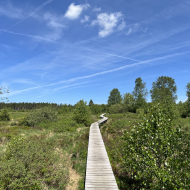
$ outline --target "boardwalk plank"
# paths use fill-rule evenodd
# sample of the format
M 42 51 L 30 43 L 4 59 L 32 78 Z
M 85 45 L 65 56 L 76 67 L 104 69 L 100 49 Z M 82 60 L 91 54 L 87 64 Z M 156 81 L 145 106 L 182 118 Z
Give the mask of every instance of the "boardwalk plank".
M 101 115 L 102 119 L 97 122 L 93 123 L 90 127 L 89 137 L 88 152 L 86 169 L 85 190 L 99 190 L 97 189 L 106 190 L 118 190 L 118 187 L 109 160 L 104 144 L 99 128 L 99 124 L 104 122 L 108 120 L 108 118 L 104 117 L 104 114 Z

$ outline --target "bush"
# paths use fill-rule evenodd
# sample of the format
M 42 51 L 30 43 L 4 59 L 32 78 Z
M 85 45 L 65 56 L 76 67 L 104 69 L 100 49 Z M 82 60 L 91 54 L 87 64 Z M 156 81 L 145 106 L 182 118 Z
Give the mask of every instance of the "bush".
M 21 137 L 17 137 L 10 141 L 4 156 L 0 157 L 0 189 L 10 189 L 14 190 L 21 189 L 44 189 L 42 183 L 49 187 L 48 189 L 64 189 L 64 185 L 65 185 L 67 181 L 68 173 L 66 170 L 64 162 L 62 162 L 62 166 L 58 165 L 59 158 L 55 155 L 53 149 L 53 145 L 50 145 L 45 142 L 44 139 L 40 139 L 39 137 L 33 137 L 27 140 Z
M 27 116 L 25 117 L 20 118 L 18 124 L 19 126 L 24 125 L 25 126 L 29 126 L 27 120 Z
M 136 113 L 139 114 L 144 113 L 144 109 L 139 109 L 141 108 L 137 109 L 136 108 Z
M 125 173 L 128 173 L 136 182 L 140 181 L 139 185 L 141 188 L 148 189 L 148 188 L 153 189 L 189 189 L 190 187 L 189 172 L 190 174 L 190 146 L 189 135 L 185 134 L 179 127 L 174 130 L 174 121 L 175 115 L 170 115 L 167 113 L 172 113 L 172 105 L 165 108 L 159 104 L 158 104 L 151 108 L 147 115 L 143 114 L 142 120 L 143 121 L 136 126 L 134 126 L 130 134 L 126 131 L 121 139 L 124 141 L 122 149 L 124 150 L 123 155 L 124 155 L 122 163 Z
M 10 119 L 10 114 L 9 114 L 7 109 L 3 109 L 0 113 L 0 121 L 9 121 Z
M 111 114 L 122 113 L 123 109 L 122 105 L 120 104 L 113 104 L 115 105 L 111 105 L 109 108 L 109 113 Z
M 23 125 L 27 126 L 31 127 L 29 126 L 33 127 L 41 122 L 51 122 L 56 120 L 57 118 L 57 112 L 53 109 L 50 107 L 44 107 L 44 108 L 36 110 L 32 110 L 32 112 L 25 117 L 21 118 L 19 121 L 19 125 Z
M 17 122 L 13 121 L 15 122 L 11 122 L 10 125 L 11 126 L 17 125 Z
M 74 114 L 74 120 L 79 124 L 84 124 L 86 126 L 90 126 L 91 124 L 91 118 L 90 109 L 87 105 L 87 102 L 85 102 L 82 100 L 81 100 L 75 105 Z
M 18 112 L 25 112 L 25 110 L 23 108 L 22 110 L 18 110 Z
M 97 114 L 101 114 L 102 112 L 102 106 L 100 105 L 94 104 L 93 103 L 90 107 L 92 114 L 97 115 Z

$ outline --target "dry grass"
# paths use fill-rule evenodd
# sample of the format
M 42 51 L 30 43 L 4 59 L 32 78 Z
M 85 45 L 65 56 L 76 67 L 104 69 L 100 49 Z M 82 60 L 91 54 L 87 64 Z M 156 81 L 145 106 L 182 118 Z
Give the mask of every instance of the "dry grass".
M 60 149 L 57 147 L 55 150 L 56 153 L 59 154 L 60 157 L 63 162 L 63 160 L 67 163 L 65 164 L 68 168 L 69 172 L 69 182 L 66 188 L 66 190 L 77 190 L 78 188 L 78 183 L 80 179 L 80 175 L 76 172 L 77 171 L 73 169 L 71 165 L 71 160 L 72 154 L 70 155 L 67 154 L 69 153 L 62 151 L 64 150 Z M 63 164 L 59 163 L 59 167 L 62 167 L 62 165 Z
M 67 185 L 66 190 L 77 190 L 78 188 L 78 183 L 80 179 L 80 175 L 71 167 L 69 167 L 69 181 L 70 179 L 68 186 Z

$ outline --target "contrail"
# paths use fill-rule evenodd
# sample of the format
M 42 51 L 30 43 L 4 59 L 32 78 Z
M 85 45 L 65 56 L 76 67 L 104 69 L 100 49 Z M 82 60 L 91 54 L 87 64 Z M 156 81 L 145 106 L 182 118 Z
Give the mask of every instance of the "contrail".
M 91 75 L 81 76 L 83 77 L 78 77 L 55 83 L 48 84 L 48 85 L 33 87 L 14 92 L 15 93 L 11 93 L 7 96 L 9 96 L 23 92 L 26 92 L 32 90 L 41 88 L 46 87 L 57 85 L 64 83 L 73 82 L 80 80 L 89 78 L 105 74 L 114 72 L 125 69 L 125 68 L 132 67 L 139 65 L 141 65 L 148 64 L 148 63 L 156 61 L 165 59 L 177 56 L 183 55 L 189 53 L 190 53 L 190 51 L 185 51 L 187 52 L 177 53 L 165 56 L 152 59 L 143 61 L 136 63 L 128 65 L 127 65 L 113 69 L 97 73 Z
M 54 43 L 60 43 L 55 41 L 49 40 L 40 36 L 35 36 L 27 34 L 18 33 L 10 31 L 4 30 L 2 30 L 0 31 L 12 34 L 19 35 L 32 38 L 40 40 L 42 40 Z
M 43 4 L 36 8 L 37 9 L 28 16 L 16 23 L 10 27 L 3 31 L 2 29 L 1 32 L 0 34 L 6 31 L 7 31 L 12 28 L 24 21 L 33 15 L 44 7 L 48 4 L 52 2 L 53 1 L 55 0 L 49 0 L 43 3 Z
M 135 61 L 141 61 L 139 60 L 138 60 L 126 57 L 117 55 L 104 52 L 102 52 L 94 50 L 87 48 L 83 48 L 86 50 L 87 50 L 100 53 L 105 53 L 105 54 L 117 57 L 130 60 Z

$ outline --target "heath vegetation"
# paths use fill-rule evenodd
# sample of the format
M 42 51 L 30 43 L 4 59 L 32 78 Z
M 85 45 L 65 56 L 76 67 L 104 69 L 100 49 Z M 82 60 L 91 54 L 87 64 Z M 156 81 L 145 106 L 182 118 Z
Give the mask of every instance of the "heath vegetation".
M 101 126 L 101 131 L 104 141 L 118 186 L 120 190 L 133 189 L 190 189 L 190 150 L 189 145 L 190 133 L 190 82 L 186 86 L 187 101 L 176 103 L 177 97 L 177 87 L 173 78 L 165 76 L 160 76 L 152 85 L 150 92 L 152 102 L 147 102 L 148 91 L 145 84 L 140 77 L 135 80 L 134 92 L 128 92 L 122 96 L 118 89 L 114 88 L 110 93 L 108 100 L 108 104 L 99 105 L 90 100 L 88 105 L 84 100 L 81 100 L 74 105 L 42 103 L 16 103 L 0 102 L 0 189 L 4 190 L 29 189 L 84 189 L 85 174 L 89 133 L 89 128 L 91 124 L 99 119 L 99 115 L 107 112 L 108 122 Z M 1 88 L 0 93 L 9 92 Z M 2 100 L 7 100 L 5 96 Z

